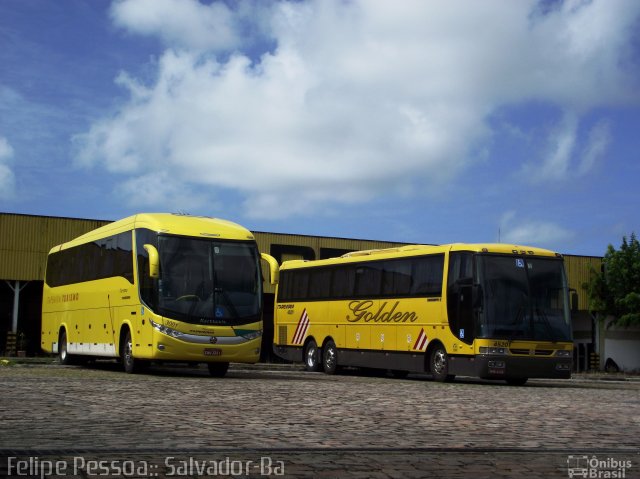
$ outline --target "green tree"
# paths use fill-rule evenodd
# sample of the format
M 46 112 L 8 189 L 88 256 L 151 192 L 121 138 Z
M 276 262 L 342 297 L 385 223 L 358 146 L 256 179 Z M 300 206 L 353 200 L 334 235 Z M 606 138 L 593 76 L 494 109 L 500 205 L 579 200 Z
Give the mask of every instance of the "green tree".
M 640 325 L 640 243 L 633 232 L 628 240 L 625 236 L 618 251 L 610 244 L 603 259 L 603 272 L 597 272 L 593 270 L 590 280 L 585 286 L 588 292 L 590 308 L 598 312 L 604 317 L 610 316 L 614 318 L 610 325 L 614 324 L 622 326 Z

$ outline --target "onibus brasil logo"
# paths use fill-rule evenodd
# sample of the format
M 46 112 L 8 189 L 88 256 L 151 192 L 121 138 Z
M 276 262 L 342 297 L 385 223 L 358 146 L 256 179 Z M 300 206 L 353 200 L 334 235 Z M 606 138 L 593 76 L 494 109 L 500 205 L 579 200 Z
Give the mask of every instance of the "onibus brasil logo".
M 569 455 L 567 459 L 567 470 L 569 478 L 579 477 L 584 478 L 613 479 L 623 479 L 627 477 L 627 472 L 632 466 L 631 460 L 623 460 L 610 457 L 605 459 L 601 459 L 594 455 L 590 457 L 586 455 L 577 456 Z

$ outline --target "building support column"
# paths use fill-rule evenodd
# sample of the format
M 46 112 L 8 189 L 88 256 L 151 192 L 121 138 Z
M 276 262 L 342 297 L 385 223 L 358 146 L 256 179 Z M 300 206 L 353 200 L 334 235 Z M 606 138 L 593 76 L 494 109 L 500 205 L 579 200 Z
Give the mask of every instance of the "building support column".
M 19 303 L 20 291 L 27 285 L 29 281 L 24 282 L 21 286 L 19 279 L 14 282 L 15 286 L 12 286 L 10 282 L 6 281 L 7 285 L 11 288 L 14 293 L 13 311 L 12 320 L 12 328 L 10 332 L 17 333 L 19 312 Z

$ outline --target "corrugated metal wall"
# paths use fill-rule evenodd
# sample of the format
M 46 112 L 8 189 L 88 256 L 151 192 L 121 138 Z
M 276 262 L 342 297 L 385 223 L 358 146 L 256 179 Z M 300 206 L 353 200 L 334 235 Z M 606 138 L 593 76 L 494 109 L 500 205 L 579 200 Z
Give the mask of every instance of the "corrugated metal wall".
M 0 280 L 42 280 L 47 254 L 52 247 L 99 227 L 109 223 L 110 221 L 24 215 L 0 213 Z M 271 253 L 273 245 L 305 246 L 312 249 L 316 259 L 320 258 L 321 247 L 342 250 L 357 250 L 383 248 L 399 245 L 401 243 L 340 238 L 319 237 L 302 235 L 255 232 L 256 239 L 261 252 Z M 579 292 L 579 309 L 584 310 L 588 308 L 586 293 L 582 286 L 589 278 L 591 268 L 600 271 L 602 259 L 598 257 L 589 257 L 565 255 L 565 263 L 570 286 Z M 266 285 L 265 292 L 273 292 L 271 285 Z
M 264 253 L 273 254 L 272 246 L 276 245 L 303 246 L 311 248 L 314 253 L 314 259 L 321 259 L 321 249 L 326 248 L 341 250 L 349 250 L 353 251 L 371 249 L 386 248 L 403 244 L 380 241 L 339 238 L 309 236 L 304 235 L 254 232 L 259 250 Z M 264 290 L 267 293 L 274 293 L 276 288 L 266 282 Z M 268 278 L 267 264 L 263 262 L 264 278 Z M 285 259 L 302 259 L 304 258 L 292 256 Z
M 339 238 L 319 237 L 302 235 L 254 232 L 260 252 L 271 253 L 271 244 L 290 245 L 295 246 L 304 245 L 312 248 L 316 255 L 316 259 L 320 259 L 320 248 L 345 249 L 355 250 L 385 248 L 401 244 L 395 243 L 379 241 Z
M 52 217 L 21 215 L 1 213 L 0 218 L 0 279 L 13 280 L 42 280 L 43 278 L 47 254 L 52 247 L 108 223 L 108 221 L 76 219 Z
M 110 221 L 0 213 L 0 279 L 25 281 L 30 280 L 42 280 L 47 254 L 53 246 L 70 240 L 96 228 L 106 225 Z M 388 242 L 334 238 L 317 237 L 301 235 L 256 232 L 255 235 L 260 251 L 270 253 L 272 244 L 298 246 L 306 246 L 312 248 L 316 258 L 320 258 L 320 248 L 326 248 L 356 250 L 390 247 L 399 244 Z M 272 292 L 271 287 L 267 292 Z
M 592 271 L 600 272 L 603 258 L 599 257 L 576 256 L 570 255 L 565 255 L 564 257 L 569 286 L 577 291 L 579 299 L 578 306 L 578 310 L 588 310 L 588 302 L 587 293 L 583 285 L 588 282 Z

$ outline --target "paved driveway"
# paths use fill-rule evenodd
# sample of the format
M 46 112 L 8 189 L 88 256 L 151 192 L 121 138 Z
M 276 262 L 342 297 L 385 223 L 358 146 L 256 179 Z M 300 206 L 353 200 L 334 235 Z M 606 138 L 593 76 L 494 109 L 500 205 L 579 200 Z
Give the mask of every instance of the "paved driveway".
M 205 369 L 171 368 L 155 369 L 144 375 L 126 375 L 107 362 L 90 368 L 35 365 L 0 367 L 0 474 L 64 477 L 280 477 L 495 477 L 623 477 L 640 477 L 640 381 L 554 381 L 532 380 L 524 388 L 473 380 L 460 380 L 450 384 L 439 383 L 414 375 L 404 380 L 347 373 L 334 376 L 303 372 L 297 367 L 232 368 L 225 379 L 209 378 Z

